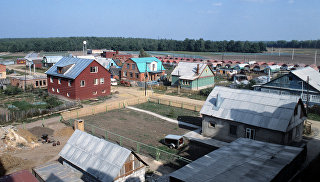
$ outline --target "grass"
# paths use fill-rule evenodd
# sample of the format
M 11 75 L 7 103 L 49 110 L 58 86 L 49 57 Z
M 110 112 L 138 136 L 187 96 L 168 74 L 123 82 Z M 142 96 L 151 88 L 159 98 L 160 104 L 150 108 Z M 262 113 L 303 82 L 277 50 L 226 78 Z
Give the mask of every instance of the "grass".
M 320 115 L 312 113 L 308 113 L 308 119 L 318 121 L 320 121 Z
M 16 59 L 22 57 L 20 56 L 14 56 L 6 55 L 2 55 L 4 56 L 0 56 L 0 58 L 5 59 Z

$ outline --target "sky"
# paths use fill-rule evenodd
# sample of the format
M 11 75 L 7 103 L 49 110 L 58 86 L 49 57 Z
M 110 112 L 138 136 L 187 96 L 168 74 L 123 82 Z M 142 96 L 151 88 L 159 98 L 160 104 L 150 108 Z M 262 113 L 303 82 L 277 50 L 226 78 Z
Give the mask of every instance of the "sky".
M 0 0 L 0 38 L 18 38 L 51 37 L 87 36 L 108 37 L 130 37 L 183 40 L 187 38 L 196 39 L 202 38 L 206 40 L 243 40 L 255 41 L 278 40 L 311 40 L 320 39 L 320 0 Z

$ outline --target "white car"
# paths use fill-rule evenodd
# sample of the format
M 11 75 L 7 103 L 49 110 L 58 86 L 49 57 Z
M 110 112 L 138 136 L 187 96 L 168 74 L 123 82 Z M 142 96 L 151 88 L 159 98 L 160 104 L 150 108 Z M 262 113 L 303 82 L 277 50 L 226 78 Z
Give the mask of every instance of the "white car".
M 117 84 L 117 80 L 113 78 L 111 78 L 111 85 L 116 86 Z

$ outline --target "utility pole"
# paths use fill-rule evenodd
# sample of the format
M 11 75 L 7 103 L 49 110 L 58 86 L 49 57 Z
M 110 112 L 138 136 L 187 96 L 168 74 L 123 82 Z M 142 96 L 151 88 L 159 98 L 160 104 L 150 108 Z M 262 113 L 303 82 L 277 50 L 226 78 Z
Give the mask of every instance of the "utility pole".
M 281 53 L 281 48 L 279 48 L 279 58 Z
M 147 61 L 146 63 L 145 74 L 144 78 L 145 76 L 145 96 L 147 96 L 146 90 L 147 88 L 146 83 L 147 69 Z
M 293 48 L 292 55 L 292 61 L 294 58 L 294 50 Z
M 308 115 L 308 111 L 309 99 L 309 76 L 307 76 L 307 97 L 306 108 L 306 112 Z
M 316 64 L 317 54 L 317 49 L 315 52 L 315 63 L 313 64 L 318 65 Z
M 25 75 L 24 88 L 25 93 L 26 91 L 26 72 L 27 68 L 26 65 L 26 61 L 25 64 Z

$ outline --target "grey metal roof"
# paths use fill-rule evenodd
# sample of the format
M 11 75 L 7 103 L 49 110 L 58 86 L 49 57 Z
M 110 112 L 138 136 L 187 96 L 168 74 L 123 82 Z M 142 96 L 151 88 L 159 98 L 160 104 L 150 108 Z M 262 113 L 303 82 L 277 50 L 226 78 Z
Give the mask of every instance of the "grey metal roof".
M 178 170 L 170 174 L 170 176 L 183 181 L 190 182 L 210 181 L 221 182 L 229 181 L 258 182 L 267 182 L 272 181 L 280 171 L 294 160 L 296 156 L 302 152 L 302 148 L 281 145 L 268 143 L 244 138 L 239 138 L 231 143 L 216 150 L 200 158 Z
M 183 62 L 179 62 L 178 64 L 172 72 L 171 75 L 178 76 L 182 79 L 193 80 L 199 77 L 200 75 L 196 74 L 197 66 L 198 64 L 199 66 L 199 73 L 202 73 L 205 68 L 206 68 L 207 64 L 203 63 L 197 63 Z
M 58 61 L 58 62 L 48 69 L 45 73 L 48 75 L 56 76 L 61 77 L 67 78 L 74 79 L 90 64 L 95 60 L 93 59 L 85 59 L 70 57 L 63 57 L 63 58 Z M 71 70 L 69 70 L 63 74 L 57 73 L 57 67 L 62 67 L 68 65 L 70 65 L 73 64 L 75 65 L 69 69 Z
M 305 67 L 305 68 L 294 70 L 291 72 L 302 80 L 306 82 L 307 82 L 307 78 L 309 75 L 309 85 L 310 85 L 319 91 L 320 91 L 320 73 L 314 69 L 310 67 Z
M 61 59 L 64 57 L 62 56 L 44 56 L 44 58 L 42 59 L 44 59 L 46 63 L 51 63 L 55 64 L 56 63 Z
M 293 117 L 295 106 L 297 105 L 299 98 L 298 96 L 285 95 L 281 95 L 269 93 L 247 90 L 238 89 L 234 89 L 223 87 L 216 86 L 209 95 L 200 112 L 202 114 L 215 117 L 243 123 L 250 125 L 273 130 L 285 132 L 301 123 L 296 123 L 292 124 L 288 128 L 292 115 Z M 217 97 L 218 93 L 222 100 L 219 107 L 216 106 Z
M 101 181 L 113 181 L 119 174 L 120 170 L 131 153 L 131 151 L 118 145 L 114 144 L 103 139 L 98 138 L 80 130 L 76 130 L 65 145 L 59 154 L 59 155 L 65 159 L 83 170 L 87 172 Z

